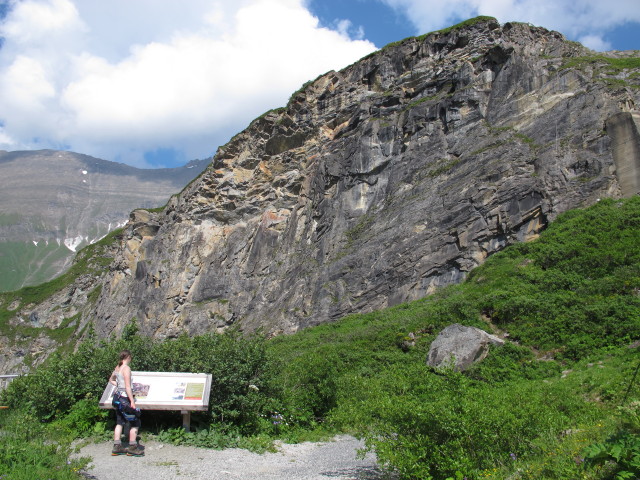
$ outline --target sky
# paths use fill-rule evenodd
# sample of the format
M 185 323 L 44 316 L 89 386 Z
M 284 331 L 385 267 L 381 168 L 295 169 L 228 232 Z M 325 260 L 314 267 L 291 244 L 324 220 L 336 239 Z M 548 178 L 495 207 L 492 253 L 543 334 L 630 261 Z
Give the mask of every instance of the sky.
M 500 22 L 519 21 L 556 30 L 596 51 L 640 49 L 640 0 L 419 0 L 0 0 L 0 149 L 9 151 L 47 149 L 68 150 L 141 168 L 176 167 L 195 159 L 211 158 L 217 149 L 265 111 L 286 105 L 289 96 L 305 82 L 331 70 L 339 70 L 388 43 L 444 28 L 480 14 L 496 17 Z

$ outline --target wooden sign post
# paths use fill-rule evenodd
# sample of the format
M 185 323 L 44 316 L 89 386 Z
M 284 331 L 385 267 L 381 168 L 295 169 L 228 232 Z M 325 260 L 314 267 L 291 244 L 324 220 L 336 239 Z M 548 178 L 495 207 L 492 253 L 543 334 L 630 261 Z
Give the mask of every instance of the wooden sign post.
M 187 432 L 190 428 L 190 417 L 191 411 L 206 411 L 208 408 L 212 378 L 212 374 L 160 372 L 148 372 L 132 371 L 132 390 L 135 397 L 135 405 L 142 410 L 179 410 L 182 414 L 183 426 Z M 112 409 L 112 400 L 115 386 L 108 382 L 99 403 L 100 408 L 107 409 Z

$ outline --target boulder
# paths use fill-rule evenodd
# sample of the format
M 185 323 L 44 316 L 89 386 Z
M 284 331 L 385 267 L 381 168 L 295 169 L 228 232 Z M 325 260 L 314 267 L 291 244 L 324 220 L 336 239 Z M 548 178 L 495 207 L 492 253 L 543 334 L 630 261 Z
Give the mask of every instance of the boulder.
M 436 368 L 452 368 L 456 371 L 463 371 L 469 368 L 473 364 L 482 360 L 487 356 L 490 345 L 502 346 L 505 341 L 478 328 L 456 324 L 452 324 L 441 331 L 437 337 L 432 343 L 427 356 L 427 365 Z

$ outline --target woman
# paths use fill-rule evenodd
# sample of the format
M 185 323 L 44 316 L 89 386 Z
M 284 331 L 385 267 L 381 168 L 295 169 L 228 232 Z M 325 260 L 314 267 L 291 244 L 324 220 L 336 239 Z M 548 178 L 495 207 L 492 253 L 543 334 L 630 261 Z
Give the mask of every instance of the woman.
M 143 456 L 144 450 L 141 446 L 137 444 L 137 435 L 141 424 L 139 416 L 132 420 L 127 420 L 119 408 L 116 408 L 116 426 L 114 432 L 114 446 L 112 451 L 112 455 Z M 117 388 L 114 393 L 114 398 L 120 401 L 123 405 L 130 404 L 131 408 L 136 409 L 135 399 L 132 391 L 131 372 L 129 365 L 132 359 L 131 353 L 127 350 L 123 350 L 119 355 L 119 362 L 108 381 Z M 128 422 L 130 426 L 129 437 L 129 445 L 126 449 L 122 446 L 121 437 L 124 427 Z

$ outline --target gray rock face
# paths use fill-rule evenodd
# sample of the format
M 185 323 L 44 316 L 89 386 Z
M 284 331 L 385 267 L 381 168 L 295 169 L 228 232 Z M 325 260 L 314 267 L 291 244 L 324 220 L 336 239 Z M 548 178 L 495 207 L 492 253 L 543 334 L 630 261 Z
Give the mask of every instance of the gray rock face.
M 476 328 L 453 323 L 441 331 L 431 345 L 427 357 L 427 365 L 436 368 L 451 368 L 456 371 L 464 371 L 474 364 L 483 360 L 488 355 L 490 345 L 500 346 L 504 344 L 504 340 Z
M 152 170 L 144 170 L 71 152 L 45 150 L 41 151 L 0 152 L 0 273 L 0 291 L 15 290 L 23 286 L 43 283 L 68 269 L 76 250 L 99 239 L 111 231 L 125 224 L 132 209 L 157 207 L 165 204 L 170 196 L 178 192 L 207 166 L 207 161 L 195 161 L 184 167 Z
M 567 60 L 592 53 L 555 32 L 527 25 L 485 21 L 461 29 L 409 39 L 376 52 L 344 70 L 323 75 L 293 95 L 287 106 L 258 118 L 217 152 L 210 167 L 159 213 L 134 212 L 109 271 L 98 280 L 101 294 L 95 303 L 75 307 L 82 312 L 80 326 L 92 321 L 99 336 L 117 333 L 135 317 L 143 333 L 160 338 L 224 330 L 232 326 L 248 332 L 259 330 L 274 335 L 423 297 L 442 286 L 463 280 L 468 272 L 508 244 L 534 239 L 550 220 L 566 210 L 594 203 L 598 198 L 623 196 L 607 120 L 621 112 L 638 113 L 638 89 L 626 88 L 622 82 L 640 82 L 634 71 L 622 70 L 617 82 L 608 82 L 609 70 L 599 70 L 591 63 L 568 65 Z M 25 318 L 36 309 L 40 323 L 46 324 L 52 304 L 16 308 L 17 318 Z
M 465 29 L 409 40 L 372 55 L 342 71 L 327 73 L 293 96 L 287 107 L 261 117 L 219 150 L 210 169 L 148 223 L 158 230 L 154 236 L 136 233 L 142 226 L 134 222 L 95 312 L 100 333 L 118 331 L 135 316 L 148 335 L 173 336 L 185 330 L 195 334 L 237 325 L 246 330 L 262 329 L 277 334 L 422 297 L 441 286 L 457 282 L 492 253 L 513 242 L 533 239 L 558 212 L 595 202 L 600 197 L 622 195 L 605 121 L 626 106 L 635 108 L 635 98 L 625 89 L 613 89 L 592 79 L 592 72 L 562 67 L 564 58 L 589 52 L 556 33 L 525 25 L 484 22 Z
M 627 196 L 631 196 L 640 193 L 640 135 L 632 114 L 628 112 L 621 112 L 607 119 L 606 127 L 612 140 L 612 150 L 622 192 Z

